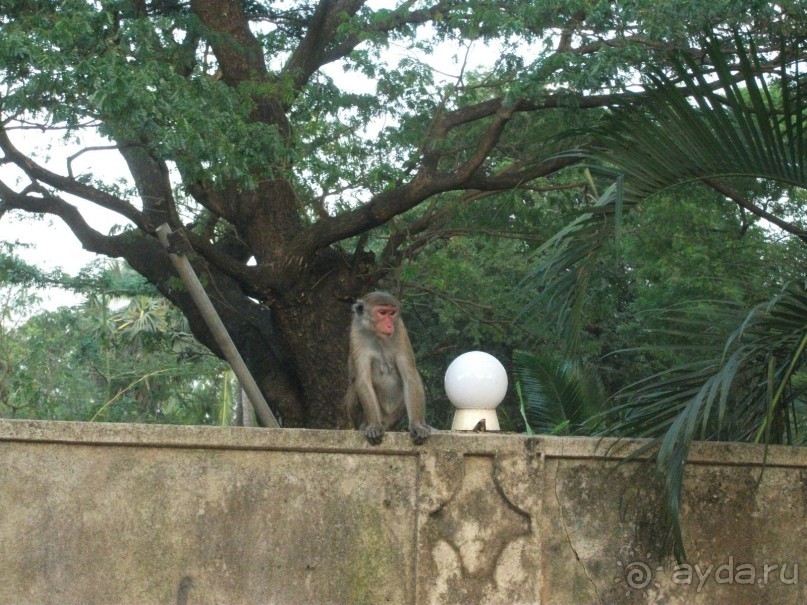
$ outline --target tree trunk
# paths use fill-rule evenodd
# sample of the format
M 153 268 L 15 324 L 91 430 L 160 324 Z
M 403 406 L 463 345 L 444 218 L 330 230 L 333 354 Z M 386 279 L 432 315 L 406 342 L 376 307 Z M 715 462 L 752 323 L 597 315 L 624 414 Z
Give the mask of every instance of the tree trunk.
M 282 310 L 279 314 L 279 321 L 283 327 L 294 355 L 298 378 L 305 396 L 302 422 L 294 423 L 309 428 L 346 428 L 348 423 L 342 408 L 342 400 L 347 384 L 348 329 L 349 305 L 335 300 L 327 295 L 322 295 L 318 301 Z
M 349 425 L 343 411 L 342 400 L 347 384 L 347 364 L 349 339 L 350 305 L 362 293 L 351 275 L 349 265 L 334 250 L 327 250 L 320 254 L 316 267 L 309 267 L 304 285 L 291 300 L 287 297 L 273 308 L 277 325 L 288 348 L 304 398 L 301 422 L 294 424 L 311 428 L 345 428 Z

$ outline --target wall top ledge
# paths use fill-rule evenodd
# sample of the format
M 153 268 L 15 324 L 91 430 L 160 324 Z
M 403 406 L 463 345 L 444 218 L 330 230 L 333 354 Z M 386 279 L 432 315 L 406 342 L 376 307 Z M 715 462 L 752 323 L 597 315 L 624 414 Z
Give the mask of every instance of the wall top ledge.
M 648 442 L 641 440 L 621 440 L 586 437 L 566 437 L 509 433 L 483 433 L 440 431 L 433 434 L 425 445 L 414 446 L 406 432 L 385 433 L 383 444 L 374 447 L 369 445 L 358 431 L 347 430 L 277 429 L 237 427 L 102 423 L 0 419 L 0 448 L 5 442 L 59 443 L 68 445 L 137 447 L 349 453 L 388 456 L 436 454 L 451 452 L 473 455 L 519 454 L 552 458 L 609 459 L 620 460 Z M 766 457 L 764 446 L 741 443 L 713 442 L 697 442 L 692 445 L 688 462 L 698 464 L 779 466 L 807 468 L 807 447 L 783 446 L 769 446 Z

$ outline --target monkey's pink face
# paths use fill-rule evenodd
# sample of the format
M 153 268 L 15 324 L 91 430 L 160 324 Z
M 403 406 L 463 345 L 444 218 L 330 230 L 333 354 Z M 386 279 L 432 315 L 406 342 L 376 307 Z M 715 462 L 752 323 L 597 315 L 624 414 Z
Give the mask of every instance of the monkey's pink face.
M 373 309 L 372 314 L 372 321 L 376 332 L 379 337 L 386 339 L 393 335 L 395 328 L 395 323 L 398 313 L 398 307 L 389 305 L 391 306 L 378 306 Z

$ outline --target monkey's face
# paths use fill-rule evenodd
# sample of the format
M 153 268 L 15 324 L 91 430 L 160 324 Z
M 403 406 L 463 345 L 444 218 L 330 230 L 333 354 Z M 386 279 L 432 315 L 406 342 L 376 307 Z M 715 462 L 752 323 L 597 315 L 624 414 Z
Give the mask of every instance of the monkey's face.
M 371 314 L 371 320 L 373 325 L 374 331 L 379 338 L 387 339 L 393 335 L 395 330 L 395 324 L 398 314 L 398 308 L 395 306 L 389 306 L 381 305 L 373 308 Z

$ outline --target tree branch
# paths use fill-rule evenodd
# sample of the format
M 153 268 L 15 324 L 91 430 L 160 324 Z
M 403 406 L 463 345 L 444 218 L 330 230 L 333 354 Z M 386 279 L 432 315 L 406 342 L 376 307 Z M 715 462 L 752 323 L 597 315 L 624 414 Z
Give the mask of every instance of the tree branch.
M 168 167 L 164 161 L 154 158 L 145 147 L 138 145 L 129 145 L 125 144 L 118 147 L 126 162 L 133 177 L 142 201 L 143 214 L 148 225 L 148 231 L 151 232 L 164 222 L 175 226 L 179 225 L 180 220 L 178 216 L 170 181 Z
M 523 183 L 514 175 L 504 179 L 493 178 L 489 181 L 480 175 L 470 179 L 465 183 L 447 176 L 428 176 L 420 172 L 413 180 L 399 188 L 380 194 L 368 203 L 348 212 L 327 220 L 321 220 L 307 229 L 298 236 L 295 246 L 301 256 L 311 255 L 316 250 L 386 223 L 392 218 L 409 210 L 437 193 L 463 188 L 472 181 L 478 189 L 493 188 L 494 184 L 501 187 L 497 190 L 505 190 Z M 578 158 L 557 158 L 536 165 L 529 173 L 532 179 L 543 177 L 578 162 Z
M 249 21 L 243 10 L 241 0 L 191 0 L 191 8 L 211 32 L 210 42 L 221 69 L 224 83 L 234 87 L 246 82 L 267 82 L 269 78 L 261 45 L 249 28 Z M 291 130 L 282 100 L 282 93 L 279 89 L 272 93 L 264 92 L 252 96 L 256 106 L 252 113 L 252 118 L 257 121 L 277 126 L 279 132 L 285 138 L 291 137 Z
M 420 168 L 412 180 L 396 189 L 382 193 L 366 204 L 346 213 L 319 221 L 299 234 L 293 246 L 300 257 L 307 257 L 317 250 L 385 223 L 395 216 L 402 214 L 437 193 L 464 188 L 487 190 L 506 190 L 558 171 L 579 161 L 578 157 L 563 157 L 537 163 L 520 171 L 489 176 L 482 173 L 479 169 L 499 140 L 513 113 L 533 109 L 555 107 L 568 102 L 564 97 L 552 96 L 539 102 L 519 101 L 504 107 L 500 98 L 447 114 L 438 119 L 431 135 L 434 139 L 444 138 L 451 128 L 467 122 L 493 116 L 492 120 L 473 154 L 456 169 L 448 173 L 438 173 L 436 169 L 440 154 L 433 143 L 424 152 Z M 597 107 L 612 103 L 622 96 L 616 95 L 583 97 L 580 102 L 588 107 Z
M 434 200 L 426 211 L 416 220 L 402 229 L 396 230 L 391 233 L 385 246 L 380 256 L 381 263 L 385 265 L 397 265 L 400 257 L 399 249 L 405 241 L 425 231 L 437 228 L 448 220 L 450 212 L 450 207 L 435 208 L 437 200 Z M 417 249 L 410 246 L 404 252 L 404 256 L 408 253 L 413 255 Z M 432 241 L 428 235 L 419 239 Z M 424 242 L 423 246 L 428 245 Z
M 807 237 L 807 231 L 789 223 L 755 205 L 750 201 L 739 194 L 723 182 L 712 178 L 704 178 L 703 182 L 734 202 L 741 208 L 753 214 L 770 222 L 785 231 L 801 238 Z
M 295 88 L 298 89 L 309 80 L 312 74 L 324 64 L 323 58 L 326 48 L 333 38 L 344 18 L 354 16 L 359 9 L 364 4 L 365 0 L 320 0 L 311 19 L 305 35 L 284 66 L 282 73 L 291 77 Z M 358 42 L 358 38 L 347 44 L 332 60 L 340 58 L 352 50 Z
M 77 208 L 60 198 L 35 187 L 43 197 L 37 197 L 16 192 L 0 181 L 0 201 L 2 212 L 15 209 L 38 214 L 48 214 L 57 216 L 66 224 L 86 250 L 112 257 L 121 256 L 119 248 L 114 244 L 115 238 L 104 235 L 91 227 Z
M 92 228 L 84 219 L 80 211 L 73 205 L 43 189 L 38 183 L 44 183 L 118 213 L 131 221 L 145 233 L 153 233 L 155 226 L 134 207 L 121 199 L 69 178 L 55 174 L 38 165 L 18 151 L 9 140 L 6 132 L 0 128 L 0 146 L 10 160 L 24 171 L 34 181 L 31 187 L 40 197 L 16 192 L 0 181 L 0 213 L 13 209 L 58 216 L 70 229 L 86 250 L 112 257 L 124 255 L 114 238 L 105 235 Z M 252 296 L 265 295 L 265 279 L 260 279 L 256 268 L 249 267 L 237 261 L 200 236 L 189 232 L 188 237 L 197 252 L 220 270 L 246 286 Z
M 191 244 L 195 252 L 204 258 L 209 263 L 241 284 L 247 294 L 254 297 L 262 299 L 269 295 L 272 285 L 267 279 L 269 274 L 256 266 L 250 266 L 235 259 L 227 253 L 222 251 L 207 239 L 189 230 L 184 230 L 183 234 Z
M 211 31 L 210 42 L 222 72 L 224 82 L 233 87 L 245 81 L 265 79 L 267 73 L 262 47 L 249 28 L 249 22 L 242 8 L 242 3 L 238 0 L 191 0 L 191 9 Z
M 474 301 L 459 299 L 450 296 L 438 290 L 424 286 L 423 284 L 416 284 L 407 282 L 403 284 L 407 290 L 418 290 L 427 293 L 433 297 L 439 298 L 454 306 L 461 314 L 479 322 L 501 330 L 506 326 L 514 323 L 512 319 L 507 319 L 489 318 L 485 316 L 493 311 L 492 307 L 488 305 L 481 305 Z M 477 310 L 481 315 L 472 311 Z
M 39 165 L 19 151 L 11 142 L 5 129 L 0 128 L 0 146 L 6 157 L 16 165 L 34 182 L 40 181 L 45 184 L 64 192 L 81 198 L 117 213 L 126 218 L 145 231 L 149 231 L 147 223 L 142 213 L 135 207 L 122 199 L 80 182 L 74 179 L 56 174 Z
M 637 93 L 590 95 L 581 96 L 566 94 L 547 95 L 533 99 L 518 99 L 517 112 L 526 112 L 569 107 L 588 109 L 611 106 L 624 101 L 636 99 Z M 497 97 L 472 105 L 465 106 L 440 116 L 437 128 L 441 131 L 447 131 L 457 126 L 476 121 L 494 115 L 504 103 L 504 97 Z
M 388 33 L 407 25 L 418 25 L 427 23 L 434 20 L 436 16 L 450 11 L 455 8 L 467 6 L 461 2 L 439 2 L 428 8 L 411 11 L 406 10 L 415 2 L 410 0 L 396 9 L 387 20 L 381 23 L 375 24 L 364 29 L 362 34 L 375 33 Z M 321 66 L 343 58 L 349 54 L 363 40 L 360 36 L 353 34 L 340 43 L 327 50 L 322 58 Z

